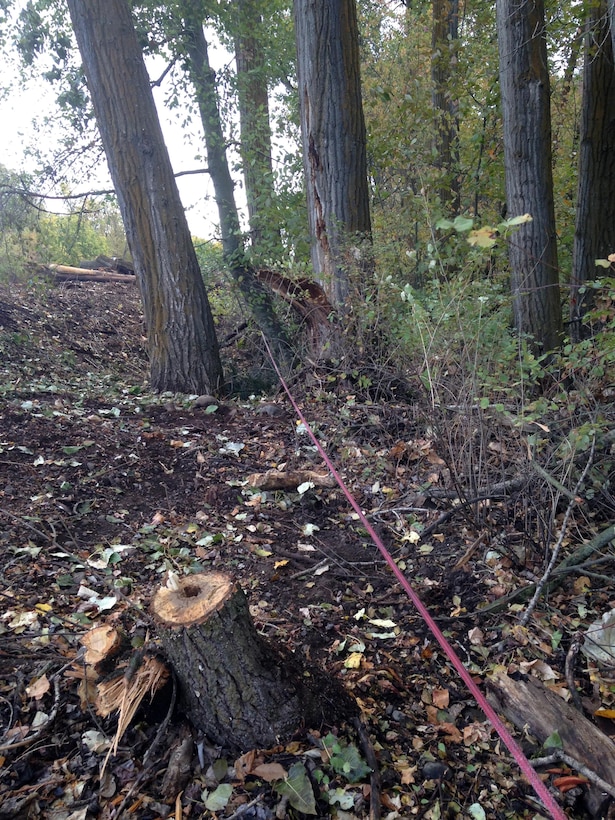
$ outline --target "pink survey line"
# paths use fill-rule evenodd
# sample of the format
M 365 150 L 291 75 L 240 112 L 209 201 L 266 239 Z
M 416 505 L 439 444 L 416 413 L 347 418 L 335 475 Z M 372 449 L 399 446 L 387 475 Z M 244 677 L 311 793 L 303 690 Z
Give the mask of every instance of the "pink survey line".
M 491 706 L 430 614 L 399 568 L 354 498 L 313 432 L 294 399 L 274 359 L 266 339 L 262 337 L 278 377 L 297 415 L 334 478 L 393 573 L 418 611 L 481 709 L 489 720 L 517 763 L 539 798 L 555 820 L 567 820 L 567 816 L 554 799 L 500 718 Z

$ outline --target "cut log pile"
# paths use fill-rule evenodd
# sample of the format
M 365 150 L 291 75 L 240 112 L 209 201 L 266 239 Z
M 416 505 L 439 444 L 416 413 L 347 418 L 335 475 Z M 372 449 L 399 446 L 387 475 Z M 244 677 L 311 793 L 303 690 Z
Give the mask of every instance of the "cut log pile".
M 82 281 L 101 282 L 136 283 L 136 278 L 133 265 L 130 261 L 120 258 L 110 258 L 102 255 L 91 261 L 84 261 L 77 267 L 55 264 L 40 266 L 42 272 L 52 275 L 55 281 Z

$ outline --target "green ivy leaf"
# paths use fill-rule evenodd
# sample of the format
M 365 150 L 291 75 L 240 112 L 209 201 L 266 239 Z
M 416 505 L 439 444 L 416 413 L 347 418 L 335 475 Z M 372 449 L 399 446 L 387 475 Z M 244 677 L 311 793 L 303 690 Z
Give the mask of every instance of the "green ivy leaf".
M 325 747 L 330 755 L 330 765 L 336 773 L 345 777 L 348 782 L 353 783 L 359 782 L 367 776 L 372 770 L 362 759 L 356 746 L 352 744 L 342 746 L 337 738 L 330 733 L 323 740 Z

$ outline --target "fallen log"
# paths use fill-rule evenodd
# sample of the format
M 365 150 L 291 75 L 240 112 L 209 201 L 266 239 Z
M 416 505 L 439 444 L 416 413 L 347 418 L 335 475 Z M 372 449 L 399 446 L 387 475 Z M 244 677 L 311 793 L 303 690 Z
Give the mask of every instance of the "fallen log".
M 246 596 L 227 574 L 212 572 L 182 577 L 172 576 L 169 584 L 158 589 L 153 598 L 151 608 L 165 653 L 179 681 L 180 702 L 191 723 L 212 742 L 235 754 L 256 748 L 268 748 L 288 738 L 304 726 L 320 727 L 357 714 L 356 704 L 340 683 L 315 667 L 305 668 L 293 654 L 265 640 L 257 631 L 251 618 Z
M 560 737 L 562 751 L 582 764 L 610 785 L 615 787 L 615 745 L 596 725 L 533 677 L 516 680 L 503 673 L 498 673 L 487 679 L 488 701 L 521 731 L 529 731 L 541 744 L 556 734 Z M 595 787 L 590 787 L 588 801 L 594 806 L 593 810 L 604 802 L 605 796 Z
M 309 483 L 316 487 L 331 488 L 336 487 L 336 481 L 330 473 L 323 474 L 308 470 L 284 471 L 272 469 L 264 473 L 255 473 L 248 476 L 247 481 L 249 486 L 267 491 L 278 490 L 286 490 L 293 491 L 303 484 Z
M 57 281 L 86 281 L 101 282 L 136 283 L 136 276 L 108 271 L 94 270 L 74 267 L 56 264 L 52 264 L 47 266 L 41 266 L 44 272 L 48 272 L 52 274 Z

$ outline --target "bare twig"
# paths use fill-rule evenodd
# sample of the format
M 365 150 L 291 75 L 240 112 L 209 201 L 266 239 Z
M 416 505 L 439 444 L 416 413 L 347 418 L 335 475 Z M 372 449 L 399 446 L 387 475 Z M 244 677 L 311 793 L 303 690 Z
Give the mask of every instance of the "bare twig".
M 54 677 L 54 701 L 52 709 L 46 722 L 39 727 L 38 731 L 32 735 L 20 741 L 13 743 L 7 743 L 0 746 L 0 752 L 9 751 L 31 745 L 39 739 L 52 725 L 57 715 L 60 698 L 59 676 Z
M 552 577 L 546 587 L 549 591 L 561 583 L 564 577 L 573 572 L 577 572 L 585 566 L 584 562 L 592 555 L 615 539 L 615 525 L 611 525 L 596 535 L 588 542 L 584 544 L 567 557 L 552 573 Z M 481 608 L 481 613 L 501 611 L 514 603 L 526 600 L 534 593 L 537 585 L 533 583 L 524 587 L 518 588 L 506 595 L 488 604 Z M 613 556 L 608 556 L 609 560 L 613 560 Z
M 381 814 L 381 783 L 377 758 L 366 728 L 360 718 L 356 717 L 353 721 L 353 725 L 357 731 L 366 760 L 372 771 L 370 777 L 370 803 L 369 820 L 380 820 Z
M 585 466 L 575 486 L 564 516 L 558 539 L 553 549 L 551 558 L 546 570 L 537 585 L 533 596 L 521 621 L 521 626 L 526 626 L 530 618 L 533 611 L 536 606 L 544 588 L 547 584 L 558 559 L 559 554 L 567 529 L 568 522 L 574 508 L 578 502 L 578 494 L 582 486 L 593 459 L 595 448 L 595 436 L 594 436 Z
M 557 749 L 551 755 L 541 758 L 534 759 L 530 761 L 532 767 L 537 768 L 549 765 L 553 765 L 553 763 L 562 762 L 578 772 L 601 790 L 615 798 L 615 787 L 605 781 L 592 770 L 588 768 L 582 763 L 561 750 Z
M 584 642 L 584 635 L 578 631 L 572 641 L 566 657 L 565 666 L 565 676 L 572 699 L 573 704 L 578 711 L 582 713 L 583 709 L 580 696 L 575 684 L 574 677 L 575 663 L 579 652 Z

